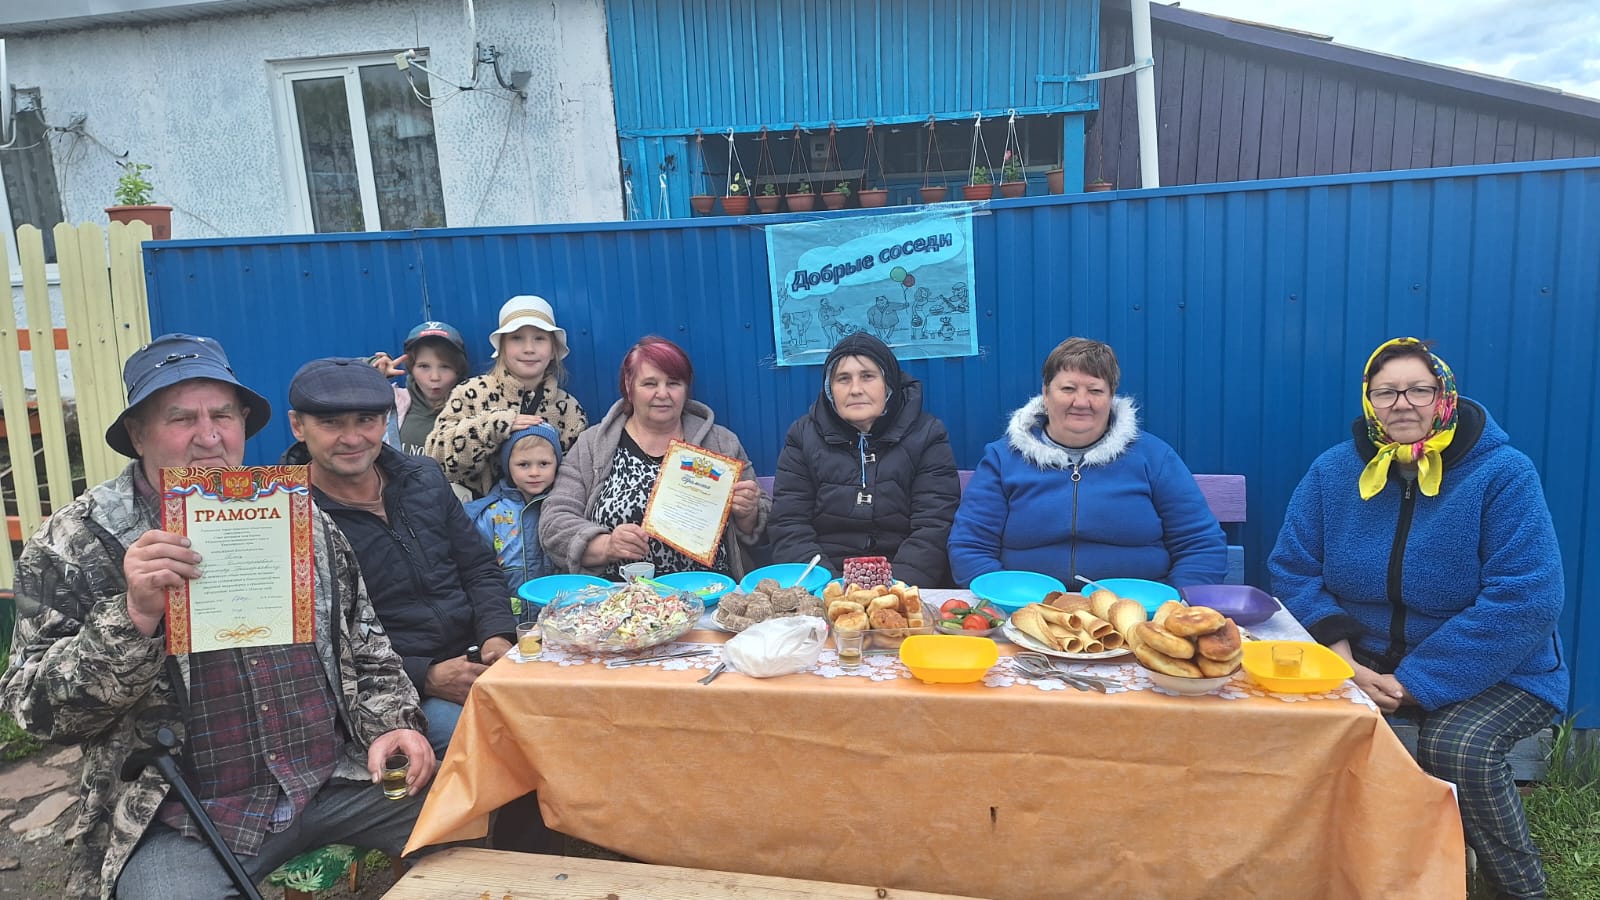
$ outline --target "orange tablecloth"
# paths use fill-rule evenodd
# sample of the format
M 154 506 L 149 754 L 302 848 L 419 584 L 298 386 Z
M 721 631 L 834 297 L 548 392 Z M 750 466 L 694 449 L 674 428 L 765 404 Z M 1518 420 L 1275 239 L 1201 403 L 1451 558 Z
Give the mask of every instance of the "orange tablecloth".
M 1264 694 L 1241 675 L 1220 696 L 1178 697 L 1135 688 L 1104 695 L 1045 687 L 1010 675 L 1007 659 L 979 685 L 927 685 L 910 678 L 893 658 L 871 659 L 859 674 L 845 675 L 827 651 L 815 672 L 761 681 L 729 672 L 708 687 L 695 683 L 715 658 L 607 670 L 597 656 L 496 664 L 476 683 L 407 850 L 484 835 L 489 811 L 536 789 L 549 826 L 645 862 L 1000 898 L 1060 896 L 1179 897 L 1459 897 L 1465 894 L 1463 837 L 1451 788 L 1421 772 L 1375 710 L 1352 688 L 1313 700 Z M 1131 663 L 1091 669 L 1139 685 Z M 685 640 L 719 641 L 724 636 L 693 631 Z

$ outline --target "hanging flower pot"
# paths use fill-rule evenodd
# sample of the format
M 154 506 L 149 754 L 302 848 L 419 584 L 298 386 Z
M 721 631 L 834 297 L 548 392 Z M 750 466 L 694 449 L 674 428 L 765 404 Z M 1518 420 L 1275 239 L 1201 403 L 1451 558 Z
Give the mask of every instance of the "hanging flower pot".
M 1011 143 L 1015 138 L 1014 114 L 1013 123 L 1009 126 L 1008 137 L 1008 145 L 1003 158 L 1003 164 L 999 188 L 1002 196 L 1006 198 L 1019 198 L 1026 195 L 1027 185 L 1019 144 L 1013 149 Z
M 745 195 L 731 195 L 722 197 L 722 205 L 724 213 L 728 215 L 744 215 L 749 212 L 750 204 L 750 198 Z
M 761 213 L 770 214 L 777 211 L 781 198 L 777 193 L 776 186 L 769 183 L 763 186 L 762 191 L 754 197 L 755 204 Z
M 993 184 L 970 184 L 962 187 L 963 199 L 969 201 L 993 200 L 994 188 Z
M 888 189 L 864 189 L 857 193 L 862 208 L 879 208 L 887 206 Z
M 1027 192 L 1027 183 L 1024 181 L 1009 181 L 1003 183 L 999 186 L 1001 195 L 1006 198 L 1019 198 L 1025 196 Z
M 830 210 L 840 210 L 846 206 L 850 195 L 850 189 L 847 183 L 841 182 L 831 191 L 826 192 L 823 196 L 823 201 L 826 208 Z
M 812 185 L 807 181 L 801 183 L 796 191 L 787 195 L 786 202 L 788 209 L 793 212 L 809 212 L 815 210 L 816 196 L 812 191 Z
M 943 185 L 924 187 L 919 190 L 923 204 L 931 204 L 945 201 L 948 191 L 948 187 Z
M 1060 168 L 1055 168 L 1047 171 L 1046 175 L 1048 188 L 1050 193 L 1059 195 L 1064 193 L 1064 169 Z
M 1088 184 L 1084 189 L 1088 192 L 1106 192 L 1114 190 L 1115 186 L 1112 182 L 1101 179 Z
M 703 215 L 710 215 L 716 200 L 715 196 L 709 195 L 693 195 L 690 199 L 691 208 L 696 214 Z

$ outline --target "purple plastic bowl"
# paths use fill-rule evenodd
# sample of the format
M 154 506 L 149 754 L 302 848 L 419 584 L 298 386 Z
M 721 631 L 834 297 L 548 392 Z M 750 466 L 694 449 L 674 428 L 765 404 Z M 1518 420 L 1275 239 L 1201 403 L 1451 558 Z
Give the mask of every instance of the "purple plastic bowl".
M 1277 612 L 1280 606 L 1276 600 L 1261 590 L 1249 585 L 1217 584 L 1184 587 L 1179 589 L 1187 605 L 1211 607 L 1227 617 L 1232 618 L 1237 625 L 1246 627 L 1264 622 Z

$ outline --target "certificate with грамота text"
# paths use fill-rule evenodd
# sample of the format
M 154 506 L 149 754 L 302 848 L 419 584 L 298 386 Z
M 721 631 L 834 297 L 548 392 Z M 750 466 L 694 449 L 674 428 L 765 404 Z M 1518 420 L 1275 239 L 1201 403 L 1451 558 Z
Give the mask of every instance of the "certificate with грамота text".
M 644 515 L 642 526 L 646 533 L 706 566 L 713 565 L 729 517 L 734 487 L 742 475 L 743 462 L 684 442 L 673 441 L 669 445 Z
M 306 466 L 162 468 L 162 521 L 164 530 L 186 536 L 200 557 L 201 576 L 167 592 L 166 626 L 170 654 L 311 642 L 315 635 L 314 562 L 309 472 Z

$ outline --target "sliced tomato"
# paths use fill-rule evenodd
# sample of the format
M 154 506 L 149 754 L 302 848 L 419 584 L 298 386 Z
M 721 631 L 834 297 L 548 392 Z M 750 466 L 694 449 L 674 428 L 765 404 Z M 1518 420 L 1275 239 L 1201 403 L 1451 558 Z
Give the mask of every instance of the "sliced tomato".
M 989 619 L 983 615 L 974 613 L 966 616 L 962 620 L 962 626 L 963 630 L 971 630 L 976 631 L 987 630 L 992 627 Z
M 970 606 L 970 602 L 959 598 L 953 598 L 944 602 L 940 608 L 940 612 L 946 614 L 958 609 L 964 609 Z

